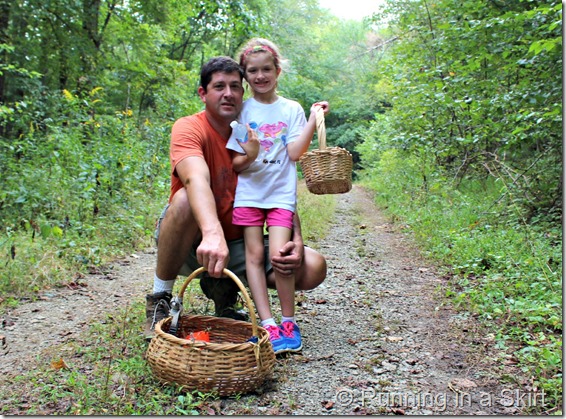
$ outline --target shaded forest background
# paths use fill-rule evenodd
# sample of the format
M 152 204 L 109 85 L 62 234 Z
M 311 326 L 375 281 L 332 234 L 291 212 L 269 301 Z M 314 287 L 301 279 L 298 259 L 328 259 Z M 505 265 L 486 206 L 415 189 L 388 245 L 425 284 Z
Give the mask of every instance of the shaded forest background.
M 375 190 L 377 202 L 391 214 L 392 219 L 411 228 L 430 257 L 439 261 L 454 279 L 454 287 L 444 292 L 464 309 L 494 325 L 500 348 L 509 348 L 556 400 L 561 399 L 562 123 L 562 4 L 556 1 L 516 0 L 386 0 L 382 11 L 360 22 L 340 20 L 319 7 L 317 0 L 278 1 L 252 0 L 187 1 L 171 0 L 0 0 L 0 217 L 3 223 L 0 239 L 0 304 L 13 305 L 44 287 L 69 280 L 69 273 L 79 273 L 150 242 L 156 216 L 168 196 L 168 151 L 170 128 L 175 119 L 203 109 L 196 93 L 200 65 L 214 55 L 233 55 L 250 37 L 263 36 L 277 42 L 289 64 L 280 81 L 280 94 L 299 101 L 307 111 L 313 101 L 327 100 L 332 104 L 327 123 L 329 144 L 347 148 L 354 156 L 356 180 Z

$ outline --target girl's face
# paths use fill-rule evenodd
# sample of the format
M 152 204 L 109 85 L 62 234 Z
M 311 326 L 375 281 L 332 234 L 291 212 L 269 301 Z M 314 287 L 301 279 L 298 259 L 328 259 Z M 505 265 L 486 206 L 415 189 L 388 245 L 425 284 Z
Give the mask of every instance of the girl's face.
M 264 94 L 273 93 L 277 86 L 277 79 L 281 69 L 275 67 L 274 61 L 270 52 L 257 52 L 249 55 L 246 59 L 245 78 L 254 92 L 258 94 Z

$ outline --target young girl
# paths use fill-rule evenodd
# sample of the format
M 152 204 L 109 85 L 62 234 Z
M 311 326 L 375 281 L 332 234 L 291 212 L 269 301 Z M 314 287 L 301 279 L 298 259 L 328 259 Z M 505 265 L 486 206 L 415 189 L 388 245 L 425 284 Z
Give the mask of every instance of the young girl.
M 273 257 L 291 239 L 296 208 L 297 184 L 296 162 L 308 148 L 315 130 L 315 115 L 317 107 L 322 107 L 324 112 L 329 113 L 328 102 L 319 102 L 312 105 L 308 122 L 300 103 L 278 96 L 276 90 L 278 77 L 281 72 L 281 56 L 277 47 L 267 39 L 255 38 L 248 42 L 239 54 L 239 61 L 245 73 L 245 78 L 252 90 L 253 97 L 245 101 L 239 122 L 258 132 L 257 138 L 235 140 L 234 130 L 227 147 L 233 151 L 233 167 L 239 174 L 233 213 L 233 224 L 244 226 L 244 236 L 246 252 L 246 276 L 263 327 L 269 332 L 274 352 L 299 352 L 302 348 L 301 335 L 295 319 L 295 284 L 293 274 L 285 275 L 275 270 L 275 283 L 281 307 L 282 319 L 280 327 L 275 321 L 270 308 L 264 263 L 264 242 L 263 229 L 266 222 L 269 235 L 269 258 Z

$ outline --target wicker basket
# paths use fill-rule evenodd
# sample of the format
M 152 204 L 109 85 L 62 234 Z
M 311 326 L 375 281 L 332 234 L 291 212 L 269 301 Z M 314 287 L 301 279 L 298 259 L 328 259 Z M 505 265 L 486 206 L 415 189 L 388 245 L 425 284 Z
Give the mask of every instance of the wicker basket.
M 172 301 L 172 316 L 162 320 L 155 325 L 155 337 L 151 340 L 146 354 L 146 358 L 154 375 L 163 383 L 174 383 L 182 385 L 188 389 L 215 393 L 221 396 L 247 393 L 259 387 L 272 373 L 275 362 L 275 356 L 266 330 L 258 326 L 253 306 L 249 296 L 240 280 L 230 271 L 225 268 L 224 273 L 238 285 L 246 303 L 251 319 L 251 323 L 226 318 L 196 315 L 182 316 L 182 300 L 184 292 L 191 280 L 205 270 L 200 267 L 187 278 L 179 293 Z M 210 342 L 184 339 L 175 336 L 171 333 L 184 337 L 195 331 L 209 331 Z
M 316 116 L 316 123 L 319 145 L 319 149 L 304 153 L 299 162 L 309 191 L 314 194 L 336 194 L 345 193 L 351 190 L 352 184 L 352 170 L 353 164 L 351 154 L 345 149 L 338 147 L 326 148 L 326 132 L 324 120 L 324 113 L 321 107 L 317 109 Z

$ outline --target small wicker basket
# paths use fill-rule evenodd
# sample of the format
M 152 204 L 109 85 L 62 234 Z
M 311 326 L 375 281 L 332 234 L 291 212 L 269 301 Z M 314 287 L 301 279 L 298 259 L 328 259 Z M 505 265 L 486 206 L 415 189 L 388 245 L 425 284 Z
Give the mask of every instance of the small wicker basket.
M 240 280 L 230 271 L 225 269 L 224 274 L 231 278 L 240 288 L 250 315 L 251 323 L 226 318 L 196 315 L 182 316 L 182 299 L 186 288 L 192 279 L 205 270 L 201 267 L 188 276 L 177 297 L 172 301 L 173 317 L 169 317 L 158 322 L 155 327 L 155 334 L 148 347 L 146 358 L 154 375 L 163 383 L 174 383 L 182 385 L 188 389 L 215 393 L 221 396 L 246 393 L 254 390 L 271 376 L 275 363 L 275 357 L 267 330 L 258 326 L 253 306 L 249 296 Z M 210 342 L 191 339 L 185 339 L 175 336 L 171 333 L 184 337 L 195 331 L 209 331 Z M 175 310 L 176 304 L 179 309 Z
M 324 112 L 322 108 L 318 108 L 316 114 L 316 123 L 319 145 L 319 149 L 304 153 L 299 162 L 309 191 L 314 194 L 336 194 L 345 193 L 351 190 L 352 186 L 352 170 L 353 164 L 351 154 L 345 149 L 338 147 L 326 148 L 326 132 L 324 120 Z

